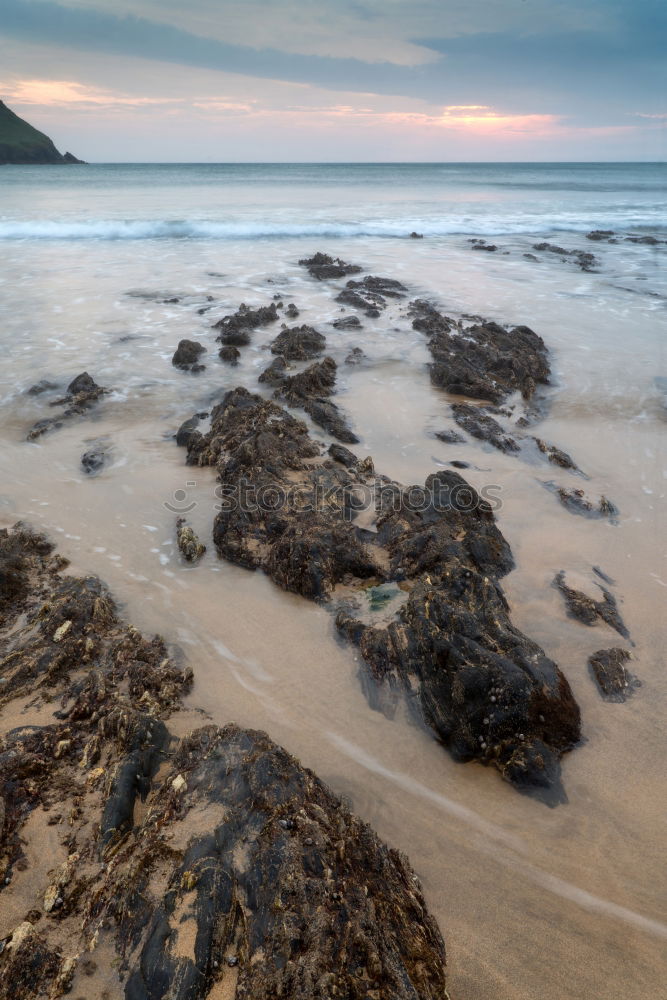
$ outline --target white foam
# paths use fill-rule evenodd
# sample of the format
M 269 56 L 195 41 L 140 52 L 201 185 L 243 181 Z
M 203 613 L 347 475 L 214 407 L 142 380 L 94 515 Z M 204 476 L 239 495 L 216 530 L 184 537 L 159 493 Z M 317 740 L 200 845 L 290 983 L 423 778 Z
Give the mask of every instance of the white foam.
M 415 230 L 428 238 L 460 234 L 488 236 L 530 234 L 562 231 L 585 232 L 602 224 L 592 216 L 586 219 L 574 213 L 561 213 L 547 219 L 544 215 L 502 216 L 457 216 L 448 214 L 439 218 L 420 219 L 412 217 L 358 221 L 337 221 L 312 223 L 300 222 L 181 220 L 156 219 L 112 220 L 0 220 L 0 240 L 89 240 L 208 239 L 212 240 L 304 237 L 332 238 L 369 237 L 406 238 Z M 613 224 L 628 227 L 645 224 L 647 219 L 629 216 L 621 221 L 617 216 Z

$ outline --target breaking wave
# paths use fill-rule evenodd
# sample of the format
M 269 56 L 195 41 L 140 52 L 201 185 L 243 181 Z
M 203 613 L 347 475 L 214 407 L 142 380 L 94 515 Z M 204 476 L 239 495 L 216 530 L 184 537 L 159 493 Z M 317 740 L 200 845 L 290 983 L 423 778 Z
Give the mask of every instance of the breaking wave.
M 426 237 L 457 235 L 490 236 L 531 234 L 562 231 L 583 232 L 603 226 L 599 219 L 583 220 L 579 217 L 505 219 L 489 217 L 450 217 L 446 219 L 421 220 L 414 218 L 352 222 L 291 223 L 260 221 L 120 220 L 53 221 L 49 220 L 0 220 L 0 240 L 105 240 L 206 239 L 211 240 L 312 237 L 332 238 L 370 237 L 407 238 L 414 231 Z M 630 217 L 623 220 L 624 228 L 647 226 L 646 221 Z M 620 226 L 617 217 L 614 225 Z

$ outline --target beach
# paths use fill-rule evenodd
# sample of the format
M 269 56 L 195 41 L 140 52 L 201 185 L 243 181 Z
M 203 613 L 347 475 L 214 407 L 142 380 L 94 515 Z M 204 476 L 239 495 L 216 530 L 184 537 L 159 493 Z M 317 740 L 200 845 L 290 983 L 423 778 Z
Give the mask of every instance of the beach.
M 174 725 L 178 735 L 203 722 L 262 730 L 318 776 L 390 845 L 407 853 L 446 942 L 451 1000 L 590 1000 L 618 994 L 633 1000 L 660 995 L 665 978 L 664 768 L 667 683 L 662 667 L 665 588 L 665 305 L 667 301 L 664 165 L 394 165 L 162 167 L 3 168 L 0 207 L 2 343 L 0 528 L 22 521 L 47 534 L 70 564 L 67 573 L 100 576 L 115 596 L 127 621 L 179 648 L 195 679 Z M 361 650 L 341 637 L 332 600 L 313 601 L 218 555 L 211 533 L 219 508 L 215 467 L 187 462 L 174 437 L 186 419 L 210 410 L 237 386 L 271 400 L 275 387 L 259 381 L 284 318 L 254 329 L 233 367 L 219 358 L 216 323 L 243 304 L 253 309 L 295 303 L 298 320 L 321 333 L 336 367 L 334 402 L 357 441 L 345 445 L 390 480 L 409 486 L 453 467 L 480 494 L 493 489 L 495 522 L 512 551 L 514 566 L 501 580 L 513 624 L 559 666 L 581 711 L 581 741 L 561 757 L 563 798 L 557 806 L 518 792 L 493 766 L 457 761 L 401 698 L 392 714 L 375 710 L 360 679 Z M 517 447 L 500 448 L 454 419 L 452 406 L 481 402 L 434 385 L 430 339 L 415 324 L 414 300 L 426 301 L 462 329 L 489 321 L 509 331 L 525 325 L 543 340 L 551 369 L 529 408 L 516 392 L 499 401 L 493 415 Z M 611 646 L 630 652 L 629 670 L 642 684 L 623 702 L 605 701 L 590 672 L 589 656 Z M 107 392 L 89 410 L 28 441 L 30 429 L 59 410 L 49 407 L 84 370 Z M 571 586 L 597 599 L 611 593 L 627 634 L 598 619 L 590 627 L 572 617 L 554 581 L 562 570 Z M 371 314 L 335 300 L 349 281 L 367 275 L 399 281 L 405 290 Z M 300 262 L 319 251 L 359 266 L 359 274 L 316 280 Z M 174 530 L 182 515 L 208 549 L 196 565 L 181 559 Z M 171 360 L 184 338 L 203 344 L 202 372 L 182 371 Z M 314 441 L 328 448 L 335 439 L 301 407 L 289 406 Z M 4 890 L 10 921 L 25 908 L 19 878 Z M 82 453 L 101 448 L 105 463 L 93 477 L 81 466 Z M 593 507 L 582 510 L 564 503 L 559 490 L 583 490 Z M 571 456 L 575 469 L 550 460 L 534 438 Z M 360 321 L 345 329 L 332 324 L 352 315 Z M 53 387 L 29 393 L 42 379 Z

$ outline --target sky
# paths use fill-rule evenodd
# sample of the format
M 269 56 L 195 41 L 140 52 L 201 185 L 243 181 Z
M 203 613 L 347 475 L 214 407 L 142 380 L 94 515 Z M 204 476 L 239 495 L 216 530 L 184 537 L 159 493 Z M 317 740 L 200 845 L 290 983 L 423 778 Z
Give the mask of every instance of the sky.
M 400 161 L 667 160 L 667 0 L 187 0 L 0 0 L 0 100 L 52 137 L 58 147 L 92 162 Z

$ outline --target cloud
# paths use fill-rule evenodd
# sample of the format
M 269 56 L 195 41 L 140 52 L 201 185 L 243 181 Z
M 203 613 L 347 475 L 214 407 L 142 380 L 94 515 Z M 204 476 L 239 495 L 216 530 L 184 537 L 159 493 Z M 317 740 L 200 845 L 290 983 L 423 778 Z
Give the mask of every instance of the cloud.
M 34 79 L 24 79 L 11 82 L 0 80 L 0 90 L 8 100 L 17 102 L 24 105 L 37 105 L 43 107 L 53 106 L 109 108 L 113 106 L 138 107 L 143 106 L 153 106 L 173 103 L 173 98 L 161 98 L 141 97 L 118 93 L 86 85 L 73 81 Z
M 398 93 L 419 90 L 418 79 L 411 68 L 389 63 L 371 63 L 356 59 L 294 54 L 270 48 L 257 49 L 191 33 L 167 24 L 132 15 L 119 16 L 100 10 L 74 8 L 41 0 L 4 0 L 0 32 L 25 41 L 183 64 L 267 79 L 276 79 L 315 84 L 336 89 L 375 92 L 378 88 L 383 92 Z
M 624 111 L 667 85 L 664 52 L 667 47 L 667 18 L 661 0 L 590 0 L 583 14 L 559 2 L 560 29 L 553 26 L 553 3 L 537 0 L 529 5 L 515 0 L 474 0 L 473 9 L 479 15 L 474 28 L 462 0 L 413 0 L 372 0 L 359 4 L 329 0 L 238 3 L 197 0 L 180 10 L 168 0 L 157 6 L 147 0 L 131 9 L 155 10 L 158 20 L 87 3 L 73 7 L 47 0 L 4 0 L 0 33 L 29 42 L 223 71 L 258 78 L 304 83 L 339 91 L 423 97 L 432 101 L 446 97 L 450 105 L 479 104 L 493 85 L 507 103 L 532 101 L 558 114 L 565 96 L 583 109 L 595 109 L 616 100 Z M 364 45 L 353 47 L 358 56 L 310 54 L 264 44 L 268 38 L 293 36 L 295 48 L 318 47 L 327 24 L 330 36 L 355 41 L 352 24 L 362 25 Z M 411 45 L 427 61 L 412 65 L 389 61 L 383 47 L 386 39 Z M 216 37 L 225 30 L 229 14 L 231 38 L 248 37 L 246 44 Z M 200 27 L 204 34 L 165 21 L 167 17 Z M 427 24 L 433 34 L 418 36 L 419 26 Z M 396 32 L 407 32 L 412 25 L 413 35 L 396 40 Z M 255 20 L 264 21 L 259 32 Z M 339 19 L 346 28 L 340 35 Z M 307 29 L 301 25 L 300 10 Z

